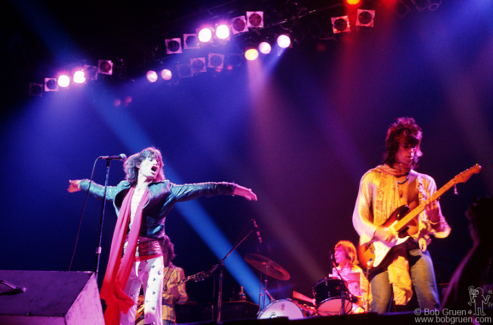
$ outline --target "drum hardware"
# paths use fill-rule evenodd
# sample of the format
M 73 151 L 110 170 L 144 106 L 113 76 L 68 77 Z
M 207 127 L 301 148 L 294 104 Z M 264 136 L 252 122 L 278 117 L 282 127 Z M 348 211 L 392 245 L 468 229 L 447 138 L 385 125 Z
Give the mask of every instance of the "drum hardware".
M 260 275 L 259 306 L 259 313 L 266 304 L 266 299 L 267 295 L 273 302 L 274 300 L 267 290 L 267 285 L 268 281 L 267 276 L 270 276 L 276 279 L 285 281 L 290 279 L 289 273 L 277 263 L 270 259 L 261 255 L 249 253 L 244 256 L 245 261 L 261 272 Z M 265 275 L 263 289 L 262 288 L 262 277 L 264 273 Z
M 286 317 L 290 320 L 293 320 L 305 318 L 305 312 L 303 308 L 291 299 L 287 298 L 288 299 L 283 299 L 275 300 L 271 301 L 260 313 L 259 311 L 258 319 L 265 319 L 281 317 Z

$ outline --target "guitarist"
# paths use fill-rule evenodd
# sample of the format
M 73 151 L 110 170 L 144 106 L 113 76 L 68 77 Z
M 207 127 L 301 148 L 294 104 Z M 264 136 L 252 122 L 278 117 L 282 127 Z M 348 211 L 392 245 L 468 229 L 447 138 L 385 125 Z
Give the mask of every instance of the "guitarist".
M 433 178 L 428 175 L 418 173 L 413 169 L 417 167 L 418 158 L 423 155 L 420 149 L 422 137 L 421 129 L 412 118 L 403 117 L 396 120 L 387 131 L 386 142 L 387 151 L 382 165 L 370 170 L 362 177 L 353 215 L 353 224 L 360 237 L 360 245 L 364 247 L 371 243 L 377 247 L 390 247 L 381 263 L 372 268 L 369 275 L 372 299 L 369 311 L 380 313 L 388 312 L 392 295 L 396 305 L 406 305 L 412 297 L 414 287 L 420 308 L 436 309 L 440 307 L 432 260 L 427 248 L 431 240 L 430 235 L 440 238 L 448 237 L 451 229 L 442 214 L 438 201 L 425 202 L 436 190 L 436 184 Z M 387 222 L 398 207 L 407 205 L 411 210 L 420 204 L 426 202 L 424 211 L 410 223 L 407 232 L 399 237 L 395 231 Z M 401 237 L 408 238 L 398 245 L 392 246 Z M 375 251 L 375 260 L 382 256 Z

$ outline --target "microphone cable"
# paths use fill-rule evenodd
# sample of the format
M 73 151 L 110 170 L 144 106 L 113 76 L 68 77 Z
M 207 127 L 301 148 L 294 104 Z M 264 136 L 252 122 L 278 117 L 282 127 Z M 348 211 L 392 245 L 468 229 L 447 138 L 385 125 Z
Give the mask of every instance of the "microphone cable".
M 74 249 L 71 258 L 68 270 L 69 272 L 71 269 L 76 250 L 80 233 L 82 220 L 86 205 L 92 183 L 92 181 L 94 174 L 96 164 L 100 157 L 98 157 L 95 161 L 93 167 L 91 175 L 89 182 L 89 186 L 86 195 L 81 213 L 77 232 L 76 237 Z

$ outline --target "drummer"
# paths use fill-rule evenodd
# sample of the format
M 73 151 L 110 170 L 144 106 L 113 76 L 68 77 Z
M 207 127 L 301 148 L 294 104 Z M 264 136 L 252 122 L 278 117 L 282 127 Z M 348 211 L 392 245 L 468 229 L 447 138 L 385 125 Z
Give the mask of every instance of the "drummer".
M 355 313 L 363 313 L 367 308 L 367 303 L 369 288 L 369 284 L 363 270 L 356 264 L 359 264 L 355 247 L 350 241 L 342 240 L 335 245 L 335 249 L 334 258 L 337 265 L 336 269 L 333 269 L 329 277 L 334 278 L 339 278 L 338 273 L 342 276 L 343 279 L 347 282 L 349 291 L 352 296 L 357 298 L 356 303 L 353 303 L 352 312 Z

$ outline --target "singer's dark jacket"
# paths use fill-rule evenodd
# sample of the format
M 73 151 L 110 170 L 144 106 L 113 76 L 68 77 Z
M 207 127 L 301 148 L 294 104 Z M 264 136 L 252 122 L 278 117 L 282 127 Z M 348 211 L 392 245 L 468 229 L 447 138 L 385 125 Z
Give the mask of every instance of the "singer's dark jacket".
M 223 182 L 219 183 L 211 182 L 179 185 L 171 183 L 168 179 L 163 181 L 151 182 L 148 187 L 149 195 L 149 202 L 144 206 L 139 236 L 154 239 L 159 239 L 165 236 L 165 218 L 173 206 L 178 202 L 192 200 L 202 196 L 210 197 L 214 195 L 232 195 L 236 184 Z M 116 211 L 117 215 L 125 197 L 131 186 L 127 181 L 122 181 L 116 186 L 108 186 L 106 195 L 106 199 L 112 201 Z M 93 182 L 89 189 L 89 180 L 85 179 L 80 182 L 80 188 L 85 191 L 89 190 L 96 198 L 102 199 L 104 194 L 104 187 Z

